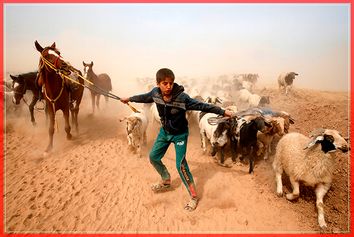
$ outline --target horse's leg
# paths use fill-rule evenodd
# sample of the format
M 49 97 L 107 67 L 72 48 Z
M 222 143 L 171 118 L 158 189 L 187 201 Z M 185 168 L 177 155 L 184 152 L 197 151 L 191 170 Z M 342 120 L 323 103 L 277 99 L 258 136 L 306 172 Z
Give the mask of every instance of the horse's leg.
M 91 93 L 91 97 L 92 107 L 92 112 L 94 115 L 95 109 L 95 95 L 92 91 Z
M 46 124 L 48 127 L 48 121 L 49 113 L 47 105 L 48 102 L 45 101 L 44 112 L 45 112 L 46 120 Z
M 72 122 L 73 126 L 75 126 L 75 130 L 77 134 L 78 132 L 78 114 L 79 110 L 78 106 L 75 106 L 72 110 L 71 108 Z
M 69 141 L 72 137 L 71 132 L 70 134 L 71 129 L 69 121 L 69 109 L 64 109 L 63 112 L 63 114 L 65 122 L 65 130 L 67 134 L 67 138 Z
M 32 125 L 35 126 L 36 124 L 34 116 L 34 107 L 38 100 L 38 98 L 34 95 L 33 94 L 32 100 L 29 106 L 29 110 L 30 112 Z
M 99 103 L 101 95 L 102 94 L 97 94 L 96 102 L 97 108 L 98 110 L 99 108 Z
M 55 117 L 55 113 L 49 103 L 48 104 L 48 108 L 47 108 L 49 119 L 49 131 L 48 129 L 49 135 L 49 143 L 45 151 L 47 153 L 51 151 L 53 147 L 53 141 L 54 127 Z

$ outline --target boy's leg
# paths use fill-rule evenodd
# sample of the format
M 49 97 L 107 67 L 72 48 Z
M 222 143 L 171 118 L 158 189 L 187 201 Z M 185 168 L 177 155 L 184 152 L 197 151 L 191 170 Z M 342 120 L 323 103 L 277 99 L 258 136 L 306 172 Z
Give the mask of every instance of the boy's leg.
M 186 159 L 186 151 L 187 147 L 188 133 L 184 133 L 186 134 L 179 135 L 174 137 L 173 141 L 175 145 L 176 155 L 176 166 L 180 176 L 189 193 L 191 197 L 191 201 L 187 204 L 186 209 L 189 210 L 193 210 L 196 208 L 198 199 L 197 197 L 196 190 L 193 178 L 188 166 Z
M 163 181 L 163 183 L 169 184 L 170 182 L 170 175 L 166 167 L 162 162 L 161 160 L 165 154 L 169 146 L 170 142 L 167 137 L 167 135 L 163 129 L 162 127 L 154 143 L 149 155 L 150 161 L 150 162 L 156 170 L 160 175 Z

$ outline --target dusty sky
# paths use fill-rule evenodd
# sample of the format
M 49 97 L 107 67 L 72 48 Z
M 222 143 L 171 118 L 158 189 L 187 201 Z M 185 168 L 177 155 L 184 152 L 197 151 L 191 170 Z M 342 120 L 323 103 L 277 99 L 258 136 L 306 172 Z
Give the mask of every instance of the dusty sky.
M 37 39 L 42 46 L 48 46 L 55 41 L 64 58 L 77 68 L 83 70 L 82 61 L 88 62 L 93 61 L 95 73 L 108 73 L 112 79 L 114 88 L 119 88 L 124 84 L 129 85 L 139 77 L 154 77 L 157 70 L 163 67 L 171 68 L 175 73 L 177 79 L 181 77 L 198 78 L 215 77 L 237 73 L 256 73 L 260 75 L 259 81 L 275 84 L 277 76 L 284 71 L 294 71 L 298 73 L 297 87 L 325 90 L 349 90 L 349 55 L 350 4 L 185 4 L 156 4 L 4 4 L 4 28 L 5 76 L 37 70 L 39 55 L 33 43 Z

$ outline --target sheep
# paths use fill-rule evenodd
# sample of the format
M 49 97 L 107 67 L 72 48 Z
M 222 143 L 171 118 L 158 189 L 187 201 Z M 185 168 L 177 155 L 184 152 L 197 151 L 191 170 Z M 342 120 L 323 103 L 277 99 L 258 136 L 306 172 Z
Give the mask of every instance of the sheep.
M 257 143 L 257 132 L 259 131 L 263 132 L 267 130 L 271 126 L 262 115 L 247 115 L 245 116 L 236 117 L 236 121 L 231 127 L 230 137 L 232 149 L 231 148 L 232 155 L 232 159 L 235 164 L 236 160 L 236 153 L 239 148 L 242 156 L 242 161 L 244 156 L 248 156 L 250 166 L 249 167 L 249 174 L 253 173 L 254 165 L 254 159 L 256 155 Z
M 126 120 L 126 126 L 127 138 L 129 147 L 133 150 L 133 152 L 138 154 L 140 158 L 141 156 L 141 149 L 142 145 L 146 145 L 147 141 L 147 137 L 146 132 L 148 123 L 148 119 L 144 111 L 142 110 L 141 110 L 137 112 L 134 112 L 127 117 L 124 118 L 119 121 L 121 122 L 125 120 Z
M 276 192 L 278 196 L 283 196 L 282 183 L 282 175 L 283 171 L 289 176 L 293 189 L 292 193 L 286 194 L 286 198 L 291 201 L 297 199 L 300 193 L 299 186 L 300 181 L 305 183 L 305 185 L 315 187 L 316 199 L 316 205 L 318 213 L 318 223 L 321 228 L 327 227 L 324 216 L 324 209 L 323 198 L 329 189 L 331 185 L 334 167 L 334 153 L 339 150 L 343 152 L 347 152 L 349 148 L 346 140 L 340 134 L 337 130 L 327 129 L 317 129 L 308 137 L 302 134 L 295 132 L 284 135 L 280 140 L 276 148 L 276 152 L 273 164 L 273 168 L 275 172 L 276 188 Z
M 229 125 L 230 124 L 225 121 L 217 123 L 212 123 L 214 124 L 209 123 L 209 119 L 215 117 L 215 113 L 204 113 L 206 114 L 200 113 L 201 117 L 199 123 L 201 142 L 201 146 L 204 152 L 206 152 L 206 145 L 207 139 L 210 141 L 212 149 L 211 154 L 213 156 L 215 156 L 218 150 L 220 153 L 220 162 L 217 164 L 224 165 L 224 149 L 229 139 Z
M 265 105 L 270 103 L 270 101 L 269 96 L 262 96 L 255 94 L 251 94 L 249 98 L 248 97 L 248 101 L 249 107 L 261 107 L 265 106 Z
M 271 125 L 272 126 L 265 131 L 263 132 L 258 131 L 257 136 L 257 156 L 260 156 L 263 152 L 264 154 L 264 160 L 267 160 L 272 151 L 271 146 L 272 143 L 275 136 L 277 135 L 281 137 L 285 134 L 284 129 L 284 118 L 280 117 L 265 116 L 266 119 Z
M 253 91 L 254 85 L 252 82 L 248 81 L 242 81 L 242 86 L 245 90 L 246 89 L 251 92 Z
M 285 90 L 285 94 L 288 95 L 288 92 L 292 89 L 293 81 L 295 78 L 295 76 L 298 76 L 298 73 L 293 72 L 290 72 L 286 73 L 281 73 L 278 78 L 278 82 L 279 90 Z
M 270 103 L 270 101 L 269 96 L 261 96 L 257 94 L 252 94 L 249 90 L 245 89 L 241 89 L 239 92 L 239 98 L 240 102 L 245 103 L 247 103 L 248 108 L 257 107 L 262 107 Z
M 290 126 L 290 124 L 294 124 L 295 122 L 295 121 L 291 116 L 290 114 L 284 111 L 276 111 L 270 108 L 265 107 L 259 108 L 259 107 L 257 108 L 252 108 L 245 111 L 240 111 L 244 114 L 242 115 L 249 114 L 259 114 L 263 116 L 280 117 L 284 119 L 284 128 L 283 126 L 284 133 L 288 133 Z
M 242 102 L 248 103 L 249 99 L 252 94 L 251 92 L 250 92 L 246 89 L 243 89 L 239 90 L 239 100 Z

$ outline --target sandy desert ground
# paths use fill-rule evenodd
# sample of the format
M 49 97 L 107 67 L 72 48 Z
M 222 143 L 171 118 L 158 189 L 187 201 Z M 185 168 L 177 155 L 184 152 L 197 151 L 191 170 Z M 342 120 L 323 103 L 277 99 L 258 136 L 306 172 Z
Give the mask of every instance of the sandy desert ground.
M 195 124 L 191 124 L 187 159 L 196 183 L 197 190 L 201 198 L 199 205 L 194 212 L 187 212 L 183 208 L 189 198 L 175 168 L 174 149 L 172 145 L 163 159 L 172 176 L 172 191 L 156 194 L 150 190 L 150 185 L 159 180 L 159 176 L 149 163 L 148 154 L 157 132 L 157 126 L 151 125 L 148 129 L 148 141 L 141 158 L 131 153 L 127 147 L 124 124 L 118 120 L 131 112 L 128 107 L 117 101 L 110 100 L 106 105 L 102 101 L 102 107 L 98 114 L 91 115 L 89 96 L 86 90 L 79 116 L 80 132 L 70 141 L 66 140 L 61 112 L 56 113 L 59 123 L 59 131 L 55 133 L 53 152 L 47 157 L 42 157 L 48 141 L 48 136 L 44 114 L 38 110 L 35 114 L 39 125 L 32 127 L 27 111 L 18 114 L 10 113 L 6 115 L 5 127 L 4 176 L 4 221 L 6 233 L 204 233 L 348 233 L 350 229 L 350 182 L 349 153 L 337 155 L 333 185 L 324 200 L 326 217 L 328 228 L 323 231 L 318 227 L 314 191 L 310 188 L 302 187 L 299 200 L 295 202 L 288 202 L 285 197 L 280 198 L 275 193 L 275 182 L 270 160 L 257 160 L 254 175 L 248 174 L 248 164 L 238 163 L 229 168 L 218 166 L 209 154 L 204 154 L 201 149 L 198 129 Z M 333 92 L 296 88 L 288 97 L 279 93 L 275 87 L 258 88 L 259 93 L 271 96 L 271 108 L 289 112 L 296 122 L 289 130 L 306 134 L 318 127 L 334 128 L 340 131 L 343 136 L 349 136 L 349 112 L 350 98 L 348 92 Z M 286 192 L 291 188 L 287 181 Z

